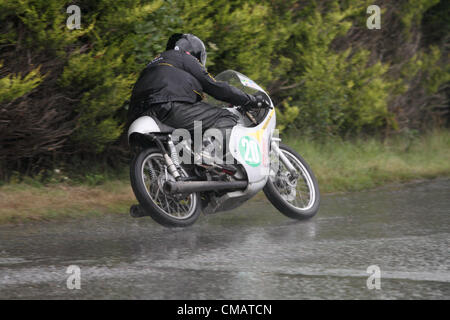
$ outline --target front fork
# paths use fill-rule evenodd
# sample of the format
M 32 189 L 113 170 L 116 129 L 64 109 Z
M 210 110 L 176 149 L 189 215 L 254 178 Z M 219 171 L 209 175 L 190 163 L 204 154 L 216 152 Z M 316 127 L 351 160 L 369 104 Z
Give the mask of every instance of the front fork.
M 277 143 L 281 141 L 281 139 L 279 138 L 272 137 L 271 140 L 271 148 L 275 154 L 281 161 L 286 167 L 293 178 L 298 178 L 298 174 L 297 170 L 292 164 L 286 156 L 280 149 Z

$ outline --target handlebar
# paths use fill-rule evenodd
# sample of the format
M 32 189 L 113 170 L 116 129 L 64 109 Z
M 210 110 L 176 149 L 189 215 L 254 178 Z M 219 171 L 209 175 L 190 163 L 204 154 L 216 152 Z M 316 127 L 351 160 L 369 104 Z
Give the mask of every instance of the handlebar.
M 245 115 L 249 118 L 250 122 L 251 120 L 253 124 L 256 125 L 258 124 L 256 120 L 253 116 L 254 115 L 251 115 L 249 111 L 245 111 Z

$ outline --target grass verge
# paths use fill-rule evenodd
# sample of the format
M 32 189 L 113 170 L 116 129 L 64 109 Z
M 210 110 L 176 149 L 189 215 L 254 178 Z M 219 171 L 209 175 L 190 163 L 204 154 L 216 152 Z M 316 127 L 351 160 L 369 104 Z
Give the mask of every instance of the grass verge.
M 355 191 L 377 187 L 389 183 L 400 183 L 418 179 L 429 179 L 446 176 L 450 176 L 450 131 L 435 131 L 425 135 L 413 138 L 407 137 L 399 137 L 388 139 L 383 142 L 374 138 L 349 140 L 331 139 L 321 144 L 299 137 L 289 136 L 282 141 L 297 150 L 311 166 L 318 180 L 321 191 L 325 193 Z
M 392 138 L 383 142 L 376 139 L 357 139 L 350 141 L 335 139 L 320 144 L 316 142 L 296 136 L 287 136 L 282 141 L 298 151 L 311 166 L 319 181 L 319 185 L 322 193 L 354 191 L 373 188 L 389 183 L 400 183 L 418 179 L 427 179 L 450 176 L 450 131 L 436 131 L 426 135 L 412 139 L 403 137 Z M 89 216 L 107 213 L 126 213 L 130 205 L 136 201 L 127 178 L 112 180 L 97 183 L 98 178 L 93 183 L 88 178 L 85 184 L 65 182 L 44 185 L 31 179 L 26 179 L 25 182 L 0 185 L 0 223 L 29 221 L 34 220 L 52 220 L 56 218 Z
M 97 186 L 69 185 L 64 183 L 47 185 L 47 186 L 24 184 L 26 183 L 4 185 L 0 187 L 0 223 L 13 222 L 11 223 L 36 220 L 52 220 L 56 218 L 89 216 L 110 213 L 114 214 L 127 212 L 131 204 L 136 202 L 128 180 L 117 180 L 115 181 L 109 181 Z

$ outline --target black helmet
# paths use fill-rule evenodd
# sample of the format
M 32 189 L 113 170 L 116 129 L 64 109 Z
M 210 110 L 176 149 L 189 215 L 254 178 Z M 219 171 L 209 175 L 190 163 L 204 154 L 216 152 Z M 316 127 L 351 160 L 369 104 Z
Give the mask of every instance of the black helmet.
M 177 33 L 172 35 L 169 39 L 167 45 L 166 50 L 179 50 L 183 51 L 188 52 L 192 55 L 199 60 L 202 65 L 205 66 L 206 60 L 207 55 L 205 46 L 203 42 L 199 38 L 194 35 L 190 34 L 181 34 Z

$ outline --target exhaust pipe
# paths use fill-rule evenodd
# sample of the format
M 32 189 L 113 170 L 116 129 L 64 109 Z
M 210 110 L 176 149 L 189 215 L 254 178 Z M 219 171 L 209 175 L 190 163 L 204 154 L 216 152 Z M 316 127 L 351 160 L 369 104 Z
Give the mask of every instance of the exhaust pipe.
M 227 190 L 242 190 L 246 188 L 249 182 L 245 181 L 234 181 L 232 182 L 220 181 L 166 181 L 163 186 L 164 192 L 171 194 L 178 193 L 191 193 L 208 191 Z

